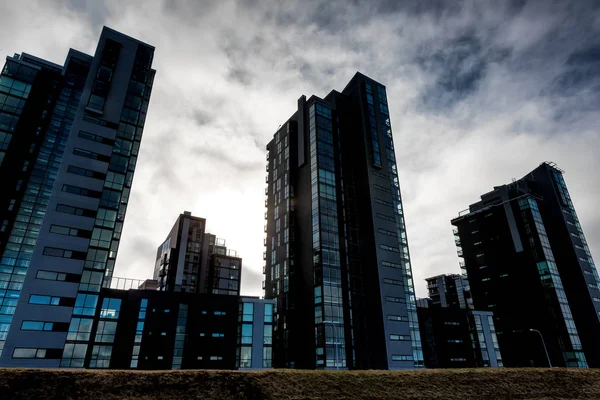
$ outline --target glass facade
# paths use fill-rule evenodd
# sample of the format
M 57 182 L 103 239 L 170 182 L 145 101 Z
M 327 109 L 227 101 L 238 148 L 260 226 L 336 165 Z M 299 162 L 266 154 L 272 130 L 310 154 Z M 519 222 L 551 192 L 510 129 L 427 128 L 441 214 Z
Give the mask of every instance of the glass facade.
M 186 328 L 188 312 L 188 306 L 185 304 L 180 304 L 179 307 L 178 317 L 176 329 L 175 338 L 174 352 L 172 364 L 172 369 L 180 369 L 182 364 L 183 356 L 183 351 L 185 342 L 186 332 Z
M 332 112 L 330 108 L 320 103 L 315 103 L 309 107 L 310 135 L 310 153 L 312 208 L 313 256 L 315 324 L 316 368 L 346 368 L 346 353 L 340 255 L 338 211 Z
M 567 208 L 570 215 L 572 216 L 577 233 L 577 239 L 580 240 L 582 249 L 586 256 L 578 259 L 589 266 L 595 281 L 595 286 L 600 290 L 600 279 L 586 239 L 581 226 L 572 202 L 570 195 L 563 177 L 562 173 L 556 169 L 552 169 L 552 177 L 559 194 L 559 199 L 563 207 Z
M 23 197 L 16 216 L 15 222 L 9 235 L 8 242 L 0 260 L 0 355 L 3 348 L 9 326 L 15 311 L 17 302 L 32 256 L 66 144 L 89 69 L 89 64 L 76 58 L 71 58 L 61 82 L 57 82 L 60 86 L 54 107 L 49 114 L 50 119 L 29 180 L 26 184 Z M 7 96 L 3 108 L 13 105 L 18 98 L 18 104 L 14 110 L 11 120 L 13 122 L 22 100 L 26 99 L 31 89 L 31 72 L 26 73 L 30 78 L 25 78 L 18 70 L 14 71 L 7 64 L 0 79 L 0 92 Z M 2 141 L 11 140 L 8 136 L 13 128 L 13 123 L 0 125 Z M 79 349 L 68 349 L 72 354 L 79 355 Z M 3 156 L 0 151 L 0 163 Z
M 398 248 L 403 269 L 403 284 L 405 297 L 408 310 L 409 328 L 413 350 L 414 367 L 423 367 L 424 363 L 423 354 L 416 309 L 416 300 L 407 239 L 406 229 L 397 168 L 393 138 L 387 100 L 386 92 L 384 87 L 377 85 L 377 95 L 379 102 L 378 106 L 381 118 L 380 125 L 384 127 L 385 131 L 385 150 L 389 171 L 390 188 L 395 220 L 396 230 L 395 235 L 398 239 Z M 368 82 L 366 85 L 367 101 L 369 109 L 369 116 L 370 120 L 374 119 L 372 88 Z M 388 192 L 387 188 L 384 189 Z
M 85 299 L 86 304 L 97 301 L 100 287 L 93 277 L 102 277 L 103 287 L 110 287 L 124 220 L 134 173 L 154 76 L 154 72 L 150 68 L 153 56 L 153 49 L 143 45 L 138 45 L 125 102 L 116 134 L 111 156 L 108 162 L 108 170 L 101 195 L 98 212 L 96 216 L 89 246 L 84 263 L 83 276 L 90 276 L 90 281 L 82 280 L 79 286 L 77 300 Z M 100 367 L 106 365 L 106 347 L 98 350 L 104 357 L 96 365 Z M 63 357 L 61 366 L 82 367 Z M 82 310 L 76 305 L 73 312 L 73 319 L 79 318 Z M 105 48 L 114 47 L 112 41 L 107 40 Z M 65 349 L 72 344 L 68 339 Z M 101 65 L 105 63 L 103 58 Z M 111 58 L 113 53 L 109 52 Z
M 556 264 L 537 203 L 536 199 L 530 196 L 518 200 L 520 210 L 530 210 L 531 220 L 526 213 L 522 213 L 523 222 L 530 238 L 530 244 L 535 254 L 538 255 L 537 269 L 543 286 L 550 296 L 559 302 L 561 315 L 555 314 L 557 318 L 562 317 L 562 324 L 568 333 L 569 343 L 567 343 L 563 340 L 560 341 L 566 365 L 576 367 L 587 367 L 586 359 L 582 351 L 582 347 L 581 343 L 570 308 Z M 541 254 L 535 251 L 535 247 L 539 244 L 542 250 Z

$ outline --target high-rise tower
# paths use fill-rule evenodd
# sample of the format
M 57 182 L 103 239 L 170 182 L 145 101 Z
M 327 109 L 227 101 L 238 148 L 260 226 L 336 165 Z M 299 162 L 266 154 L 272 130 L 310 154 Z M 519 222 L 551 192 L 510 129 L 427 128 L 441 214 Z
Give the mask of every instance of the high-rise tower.
M 600 280 L 563 177 L 563 172 L 552 163 L 544 163 L 523 178 L 506 185 L 496 187 L 451 221 L 457 228 L 455 232 L 460 256 L 464 258 L 464 268 L 467 273 L 475 308 L 494 312 L 499 342 L 505 366 L 548 366 L 548 356 L 553 366 L 579 367 L 600 367 L 600 347 L 597 338 L 600 333 Z
M 324 98 L 302 96 L 298 101 L 298 110 L 280 127 L 267 147 L 266 232 L 265 253 L 266 297 L 278 300 L 274 339 L 274 367 L 346 369 L 399 369 L 421 367 L 423 363 L 411 269 L 395 154 L 385 87 L 358 72 L 342 92 L 333 91 Z
M 30 162 L 27 166 L 34 168 L 2 258 L 2 280 L 11 286 L 16 275 L 21 276 L 20 291 L 7 292 L 6 298 L 19 299 L 9 311 L 14 312 L 10 327 L 0 361 L 4 366 L 81 367 L 87 352 L 112 351 L 110 344 L 89 344 L 92 319 L 101 287 L 110 285 L 137 159 L 155 72 L 151 69 L 154 47 L 104 27 L 94 57 L 71 51 L 56 87 L 56 99 L 51 110 L 42 110 L 42 115 L 50 119 L 35 165 Z M 38 60 L 37 64 L 43 71 L 47 63 Z M 24 58 L 26 64 L 35 64 L 35 59 Z M 28 329 L 34 325 L 42 329 Z M 44 323 L 30 325 L 31 321 Z

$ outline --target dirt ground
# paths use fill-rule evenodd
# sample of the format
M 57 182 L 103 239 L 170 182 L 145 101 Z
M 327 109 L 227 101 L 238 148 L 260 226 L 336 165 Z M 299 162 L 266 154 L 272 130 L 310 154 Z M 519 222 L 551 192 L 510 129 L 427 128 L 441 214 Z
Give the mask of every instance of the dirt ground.
M 94 399 L 98 400 L 129 399 L 325 399 L 442 399 L 446 400 L 461 399 L 600 399 L 600 370 L 552 369 L 499 369 L 398 371 L 364 371 L 336 372 L 280 370 L 243 372 L 233 371 L 123 371 L 65 370 L 0 369 L 0 400 L 14 399 Z

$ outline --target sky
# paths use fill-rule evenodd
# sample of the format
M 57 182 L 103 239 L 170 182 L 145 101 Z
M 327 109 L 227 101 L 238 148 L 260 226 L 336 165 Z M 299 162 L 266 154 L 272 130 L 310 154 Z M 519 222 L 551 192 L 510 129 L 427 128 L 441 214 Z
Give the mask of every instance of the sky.
M 28 53 L 62 64 L 70 47 L 93 55 L 103 24 L 157 47 L 153 66 L 157 73 L 114 276 L 144 279 L 152 276 L 156 248 L 162 243 L 178 215 L 185 210 L 207 219 L 207 231 L 217 235 L 243 257 L 242 294 L 261 296 L 266 145 L 280 125 L 294 113 L 300 95 L 325 96 L 332 89 L 341 90 L 358 70 L 385 85 L 387 90 L 417 296 L 426 297 L 425 278 L 436 274 L 460 272 L 450 220 L 495 186 L 520 178 L 544 161 L 555 161 L 562 170 L 593 256 L 600 262 L 600 173 L 600 43 L 600 3 L 591 1 L 472 1 L 314 0 L 292 1 L 260 0 L 233 1 L 123 0 L 0 0 L 0 54 Z

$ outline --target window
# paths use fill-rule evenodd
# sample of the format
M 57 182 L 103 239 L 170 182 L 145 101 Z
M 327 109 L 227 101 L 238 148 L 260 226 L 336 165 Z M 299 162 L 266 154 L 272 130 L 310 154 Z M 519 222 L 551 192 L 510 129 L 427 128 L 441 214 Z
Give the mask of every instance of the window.
M 129 164 L 129 157 L 125 157 L 116 155 L 113 155 L 110 160 L 109 169 L 109 170 L 124 173 L 126 172 Z
M 114 140 L 101 136 L 91 133 L 83 131 L 80 131 L 78 135 L 81 138 L 87 140 L 109 145 L 113 145 L 114 144 Z
M 223 316 L 221 315 L 226 315 L 226 312 L 224 311 L 216 311 L 215 310 L 214 315 Z
M 398 253 L 400 252 L 398 248 L 397 247 L 387 246 L 389 245 L 380 244 L 380 246 L 379 246 L 381 249 L 393 252 L 397 252 Z
M 398 269 L 402 269 L 402 268 L 401 264 L 386 261 L 382 261 L 382 266 L 387 267 Z
M 68 173 L 72 173 L 73 174 L 91 178 L 95 179 L 104 180 L 106 176 L 104 173 L 99 172 L 88 169 L 70 165 L 67 170 Z
M 273 321 L 273 304 L 265 304 L 264 309 L 264 322 L 267 323 L 272 323 Z
M 411 355 L 392 355 L 392 361 L 414 361 L 414 357 Z
M 87 351 L 87 344 L 75 344 L 67 343 L 64 348 L 63 357 L 60 364 L 61 367 L 83 367 L 86 353 Z
M 74 315 L 81 315 L 92 316 L 95 314 L 96 306 L 98 298 L 98 295 L 86 294 L 79 293 L 76 298 L 75 305 L 73 312 Z
M 21 330 L 45 331 L 52 331 L 53 327 L 53 323 L 51 322 L 35 321 L 22 321 Z
M 390 336 L 389 334 L 389 339 L 393 341 L 406 341 L 410 340 L 410 336 L 406 335 L 401 335 L 391 334 Z
M 243 305 L 242 321 L 247 322 L 252 322 L 253 320 L 254 304 L 252 303 L 242 303 Z
M 86 230 L 78 229 L 65 226 L 57 225 L 52 224 L 50 228 L 50 233 L 53 233 L 61 235 L 72 236 L 77 237 L 88 238 L 91 236 L 91 232 Z
M 445 320 L 444 325 L 455 326 L 460 326 L 460 323 L 455 321 L 446 321 Z
M 67 277 L 67 273 L 61 273 L 50 271 L 39 270 L 36 275 L 36 279 L 50 280 L 65 281 Z
M 393 207 L 393 205 L 392 203 L 381 199 L 376 198 L 374 199 L 375 203 L 391 207 Z
M 89 249 L 87 255 L 87 257 L 85 262 L 84 267 L 92 269 L 104 269 L 105 264 L 108 259 L 108 250 L 93 249 Z
M 111 210 L 103 208 L 100 208 L 98 211 L 95 223 L 98 226 L 109 228 L 114 228 L 117 217 L 117 210 Z
M 264 347 L 263 348 L 263 368 L 271 368 L 272 366 L 272 347 L 266 346 Z
M 62 188 L 63 193 L 64 192 L 82 196 L 96 198 L 100 198 L 100 197 L 102 193 L 98 191 L 96 191 L 89 189 L 71 185 L 64 184 Z
M 109 171 L 106 175 L 105 183 L 104 185 L 105 187 L 117 190 L 122 190 L 125 182 L 125 175 Z
M 406 303 L 405 299 L 404 299 L 397 297 L 389 296 L 387 296 L 385 297 L 386 301 L 398 303 Z
M 89 341 L 91 332 L 92 329 L 93 319 L 85 318 L 72 318 L 69 326 L 67 336 L 67 340 L 80 341 Z
M 393 321 L 398 321 L 407 322 L 409 321 L 408 316 L 389 315 L 388 315 L 387 318 L 388 320 Z
M 457 343 L 455 344 L 463 343 L 463 340 L 457 339 L 450 339 L 446 341 L 449 343 Z
M 392 279 L 386 278 L 384 278 L 384 283 L 394 285 L 399 285 L 397 286 L 403 285 L 403 282 L 399 280 Z
M 377 190 L 388 193 L 392 193 L 391 192 L 389 188 L 386 188 L 376 184 L 374 184 L 373 187 Z M 377 202 L 377 199 L 376 200 Z
M 254 325 L 245 323 L 240 325 L 241 341 L 242 344 L 252 344 L 253 336 L 253 326 Z
M 223 333 L 212 333 L 212 337 L 215 338 L 222 338 L 226 335 Z
M 99 292 L 103 281 L 104 276 L 104 272 L 97 271 L 83 270 L 81 277 L 79 291 L 88 291 Z
M 212 361 L 218 361 L 223 360 L 223 357 L 221 356 L 211 356 L 210 359 Z
M 381 219 L 392 222 L 396 222 L 396 221 L 394 216 L 384 215 L 386 214 L 377 213 L 376 216 Z
M 117 325 L 117 321 L 99 321 L 95 339 L 96 342 L 110 343 L 114 342 L 114 339 Z
M 92 353 L 90 361 L 90 368 L 109 368 L 112 350 L 112 346 L 100 345 L 95 345 L 92 349 Z
M 46 356 L 46 349 L 26 348 L 15 348 L 13 352 L 13 358 L 45 358 Z
M 252 363 L 252 347 L 250 346 L 240 346 L 242 347 L 238 347 L 238 352 L 239 356 L 238 357 L 239 361 L 238 366 L 241 368 L 250 368 Z
M 58 204 L 56 207 L 57 212 L 69 214 L 89 217 L 94 218 L 96 215 L 96 211 L 87 209 L 79 208 L 62 204 Z
M 44 305 L 54 305 L 58 306 L 60 302 L 61 297 L 55 297 L 39 295 L 30 295 L 29 302 L 29 304 Z
M 266 345 L 271 345 L 272 343 L 272 330 L 273 332 L 272 325 L 270 325 L 268 324 L 263 326 L 263 337 L 264 341 L 263 344 Z
M 108 208 L 117 209 L 119 208 L 121 197 L 121 192 L 108 189 L 104 189 L 101 194 L 100 199 L 100 206 Z
M 398 237 L 396 233 L 395 232 L 383 229 L 380 228 L 379 230 L 378 228 L 378 232 L 388 236 L 394 237 Z
M 68 258 L 75 258 L 79 259 L 79 256 L 81 256 L 82 252 L 77 252 L 70 250 L 63 249 L 50 247 L 44 247 L 43 254 L 43 255 L 55 257 Z
M 103 301 L 101 310 L 100 314 L 100 318 L 113 319 L 118 319 L 121 302 L 121 299 L 111 298 L 104 298 Z
M 90 245 L 91 247 L 110 248 L 112 237 L 113 231 L 108 229 L 94 228 L 93 232 L 91 232 L 91 236 Z
M 109 162 L 110 158 L 109 156 L 89 151 L 84 149 L 78 148 L 74 148 L 73 153 L 75 155 L 94 160 L 96 160 L 104 162 Z

